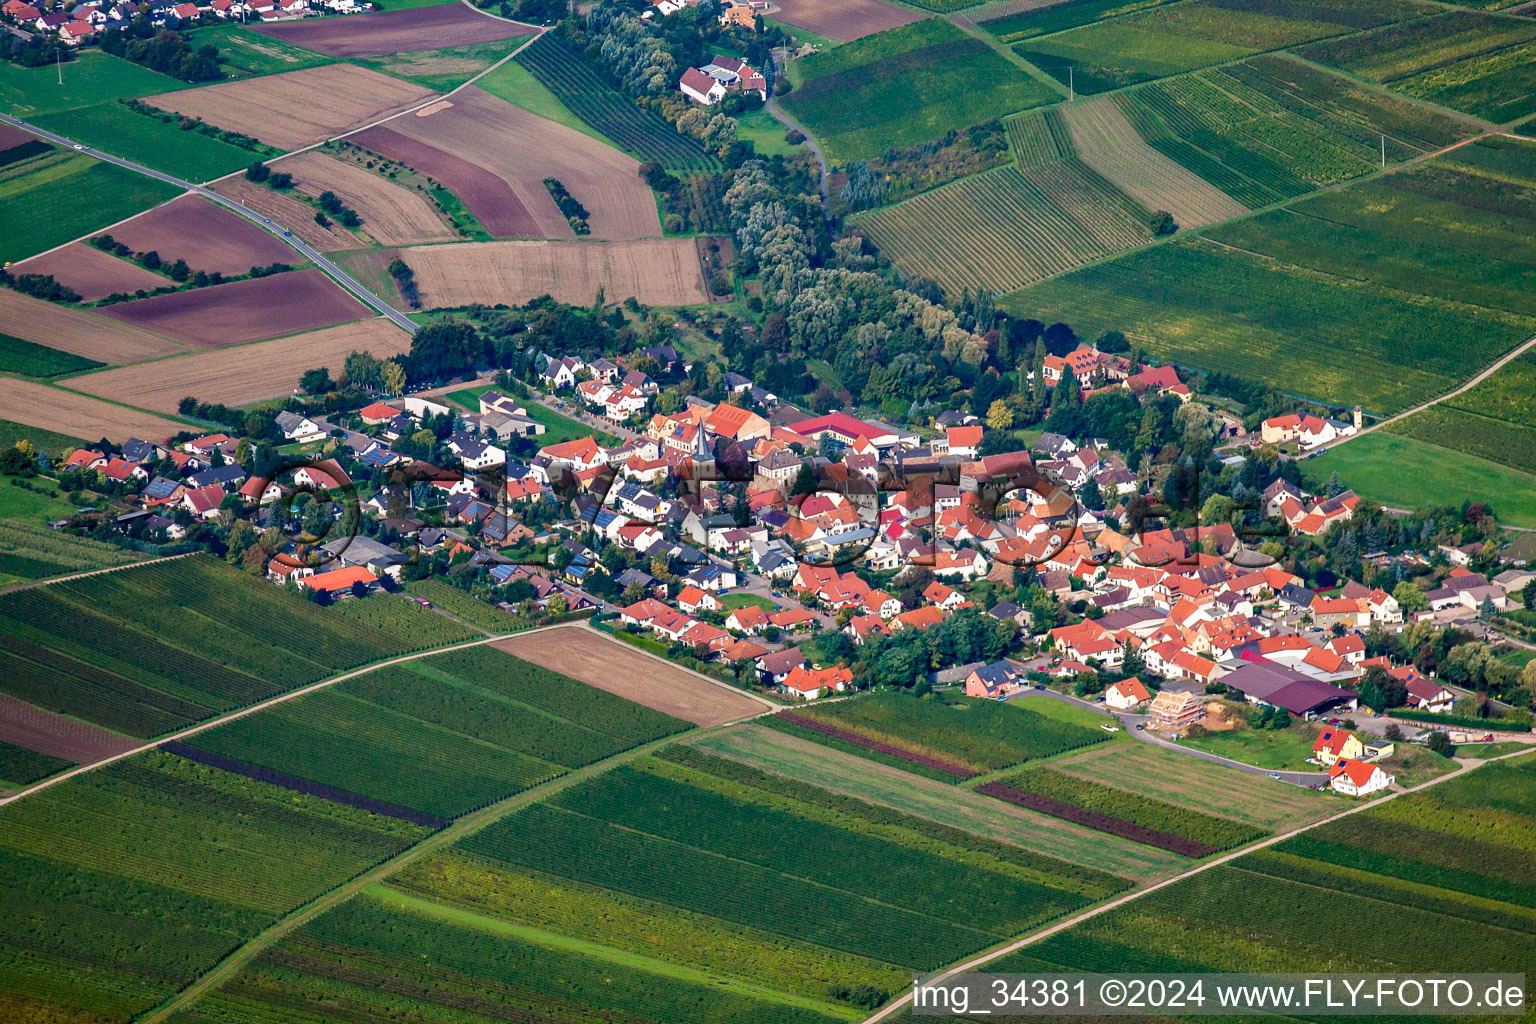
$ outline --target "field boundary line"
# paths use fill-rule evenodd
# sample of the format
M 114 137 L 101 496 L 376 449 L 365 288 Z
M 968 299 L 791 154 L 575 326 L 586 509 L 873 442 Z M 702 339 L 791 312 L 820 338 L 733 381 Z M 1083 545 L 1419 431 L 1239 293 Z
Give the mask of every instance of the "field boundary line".
M 983 953 L 933 976 L 932 981 L 942 982 L 962 973 L 972 971 L 992 961 L 1038 942 L 1148 894 L 1316 828 L 1382 805 L 1403 796 L 1417 793 L 1451 779 L 1458 778 L 1484 764 L 1529 753 L 1529 750 L 1513 752 L 1473 764 L 1458 761 L 1456 770 L 1409 788 L 1393 790 L 1379 799 L 1369 800 L 1314 822 L 1302 825 L 1221 855 L 1178 874 L 1115 898 L 1017 939 L 999 948 Z M 875 1024 L 908 1004 L 913 997 L 910 989 L 864 1020 L 861 1024 Z
M 165 743 L 178 741 L 291 700 L 378 670 L 425 657 L 451 652 L 567 625 L 562 623 L 504 634 L 487 635 L 481 638 L 433 648 L 398 656 L 353 669 L 294 690 L 279 694 L 247 707 L 238 709 L 147 742 L 133 748 L 75 768 L 0 798 L 1 807 L 84 773 L 156 748 Z M 117 571 L 153 563 L 148 562 L 94 571 L 83 575 Z M 199 553 L 190 553 L 153 560 L 159 562 Z
M 478 832 L 513 813 L 617 767 L 623 766 L 684 738 L 726 731 L 756 715 L 706 728 L 694 728 L 653 740 L 551 779 L 461 817 L 406 849 L 288 913 L 236 949 L 196 980 L 136 1020 L 136 1024 L 159 1024 L 172 1014 L 200 998 L 243 967 L 258 954 L 317 916 L 354 897 L 367 886 L 380 883 L 421 857 Z M 562 624 L 541 629 L 561 628 Z

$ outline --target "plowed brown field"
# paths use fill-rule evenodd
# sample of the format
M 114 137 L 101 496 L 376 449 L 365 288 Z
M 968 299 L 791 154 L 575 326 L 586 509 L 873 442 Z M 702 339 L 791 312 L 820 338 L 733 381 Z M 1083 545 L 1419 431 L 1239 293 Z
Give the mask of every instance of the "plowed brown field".
M 184 351 L 184 345 L 93 314 L 26 296 L 7 288 L 0 288 L 0 324 L 4 325 L 3 332 L 27 341 L 51 347 L 110 364 L 124 364 Z
M 105 402 L 97 398 L 10 377 L 0 389 L 0 418 L 73 436 L 94 439 L 105 437 L 114 442 L 121 442 L 133 437 L 159 442 L 187 428 L 187 424 Z
M 632 297 L 648 305 L 689 305 L 707 302 L 697 251 L 691 238 L 671 238 L 615 242 L 505 241 L 427 246 L 404 250 L 401 255 L 414 271 L 424 306 L 445 307 L 482 303 L 520 304 L 544 294 L 574 305 L 590 305 L 599 286 L 610 303 Z
M 418 192 L 394 183 L 351 162 L 310 151 L 282 160 L 279 168 L 293 174 L 297 188 L 315 197 L 329 189 L 363 218 L 362 230 L 382 245 L 407 245 L 428 242 L 451 241 L 459 237 L 438 215 L 429 201 Z
M 326 366 L 337 377 L 348 353 L 367 350 L 382 360 L 409 351 L 410 336 L 389 321 L 380 317 L 238 348 L 188 354 L 147 364 L 79 376 L 70 380 L 68 387 L 153 410 L 174 412 L 183 396 L 236 406 L 289 394 L 304 370 Z
M 166 262 L 184 258 L 191 269 L 232 275 L 248 273 L 253 266 L 266 266 L 274 262 L 291 262 L 295 255 L 293 250 L 279 238 L 249 220 L 197 195 L 185 195 L 171 202 L 116 226 L 109 232 L 113 238 L 137 252 L 155 251 Z
M 345 58 L 437 49 L 487 42 L 531 34 L 534 30 L 530 27 L 501 20 L 478 12 L 458 3 L 446 3 L 437 6 L 379 12 L 340 18 L 306 19 L 298 21 L 255 26 L 253 30 L 335 57 Z
M 0 740 L 31 750 L 85 764 L 132 749 L 140 742 L 69 717 L 51 713 L 6 694 L 0 694 Z
M 661 236 L 655 200 L 649 188 L 638 178 L 638 161 L 582 133 L 533 114 L 473 87 L 455 93 L 450 105 L 427 116 L 404 116 L 389 122 L 389 130 L 450 153 L 504 179 L 537 225 L 536 237 L 568 239 L 576 236 L 542 184 L 545 177 L 557 178 L 589 212 L 590 237 L 600 239 L 628 239 Z M 437 178 L 438 173 L 411 160 L 404 161 Z M 369 148 L 375 148 L 363 139 L 354 139 Z
M 538 236 L 538 225 L 506 181 L 486 168 L 385 126 L 376 126 L 350 136 L 348 140 L 372 151 L 399 161 L 445 184 L 492 235 L 513 238 Z
M 201 347 L 213 348 L 317 329 L 368 316 L 369 310 L 314 267 L 302 270 L 186 291 L 103 307 L 104 315 Z
M 583 626 L 567 626 L 512 637 L 492 644 L 498 649 L 667 714 L 706 727 L 745 718 L 768 709 L 771 705 L 707 680 Z
M 834 39 L 848 41 L 911 23 L 927 16 L 919 11 L 898 7 L 880 0 L 774 0 L 780 9 L 769 14 L 771 18 Z
M 46 274 L 74 290 L 86 301 L 94 302 L 116 292 L 132 293 L 140 289 L 152 290 L 174 284 L 171 280 L 135 264 L 109 255 L 88 244 L 75 242 L 45 254 L 13 265 L 9 271 L 14 274 Z
M 343 63 L 270 75 L 145 97 L 149 105 L 203 120 L 224 129 L 245 133 L 281 149 L 297 149 L 405 109 L 431 96 L 433 91 L 374 71 Z

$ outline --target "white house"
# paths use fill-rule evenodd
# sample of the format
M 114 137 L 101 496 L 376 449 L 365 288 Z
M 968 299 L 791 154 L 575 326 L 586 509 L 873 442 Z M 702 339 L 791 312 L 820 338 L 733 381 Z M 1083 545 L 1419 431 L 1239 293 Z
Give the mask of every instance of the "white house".
M 680 91 L 691 100 L 706 105 L 717 104 L 726 94 L 726 86 L 695 68 L 690 67 L 683 72 L 679 87 Z
M 1342 794 L 1352 796 L 1365 796 L 1389 787 L 1394 781 L 1396 777 L 1387 775 L 1379 766 L 1347 758 L 1339 758 L 1329 770 L 1331 788 Z
M 1110 685 L 1105 692 L 1105 706 L 1119 710 L 1129 710 L 1151 699 L 1151 694 L 1139 679 L 1131 677 Z

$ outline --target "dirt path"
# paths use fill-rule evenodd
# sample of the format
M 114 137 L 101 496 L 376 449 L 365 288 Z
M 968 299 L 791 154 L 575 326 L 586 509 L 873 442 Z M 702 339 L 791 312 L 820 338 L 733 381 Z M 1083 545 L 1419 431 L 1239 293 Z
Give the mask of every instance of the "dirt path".
M 932 981 L 941 982 L 963 973 L 974 971 L 999 958 L 1045 939 L 1141 897 L 1305 832 L 1339 820 L 1405 795 L 1415 793 L 1457 777 L 1477 765 L 1459 762 L 1457 770 L 1410 788 L 1392 791 L 1380 799 L 1366 801 L 1323 819 L 1294 828 L 1212 859 L 1164 880 L 1116 898 L 1013 941 L 999 948 L 981 954 L 933 977 Z M 865 1019 L 863 1024 L 875 1024 L 906 1006 L 913 998 L 910 990 Z M 1524 754 L 1529 751 L 1518 751 L 1488 760 L 1499 760 Z
M 829 204 L 828 181 L 828 166 L 818 141 L 813 134 L 807 131 L 779 107 L 777 94 L 770 96 L 765 105 L 771 115 L 788 128 L 800 132 L 805 138 L 805 142 L 817 161 L 820 169 L 820 192 L 825 212 Z M 775 68 L 775 79 L 782 75 L 783 52 L 776 49 L 773 53 Z
M 188 552 L 181 554 L 149 559 L 124 565 L 85 571 L 65 576 L 13 585 L 0 590 L 0 595 L 106 574 L 132 569 L 187 557 L 201 552 Z

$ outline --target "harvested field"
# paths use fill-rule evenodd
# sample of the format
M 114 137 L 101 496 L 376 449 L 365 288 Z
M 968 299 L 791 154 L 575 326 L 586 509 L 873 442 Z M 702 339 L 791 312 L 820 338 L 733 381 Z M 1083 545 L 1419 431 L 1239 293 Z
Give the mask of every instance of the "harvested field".
M 1247 207 L 1147 144 L 1116 104 L 1106 96 L 1063 107 L 1061 113 L 1071 134 L 1073 145 L 1083 162 L 1150 210 L 1168 210 L 1181 228 L 1193 228 L 1246 213 Z
M 317 197 L 326 190 L 332 191 L 363 218 L 362 230 L 382 245 L 391 246 L 455 240 L 458 236 L 438 215 L 430 203 L 420 193 L 396 184 L 353 163 L 310 151 L 281 161 L 280 169 L 294 174 L 296 187 L 308 194 Z
M 402 134 L 392 128 L 380 126 L 368 129 L 349 137 L 348 141 L 405 164 L 445 184 L 490 233 L 499 237 L 534 237 L 540 233 L 539 227 L 507 182 L 489 170 L 453 154 Z
M 580 132 L 531 113 L 473 87 L 456 93 L 451 106 L 425 117 L 402 117 L 390 123 L 389 130 L 455 155 L 502 178 L 537 225 L 534 237 L 574 239 L 573 229 L 555 205 L 542 179 L 556 177 L 589 212 L 590 237 L 597 239 L 628 239 L 660 236 L 661 229 L 653 194 L 638 177 L 638 161 Z M 488 230 L 501 235 L 445 174 L 416 160 L 397 157 L 417 169 L 449 184 Z M 354 140 L 372 149 L 377 147 L 360 137 Z
M 0 391 L 0 418 L 26 425 L 92 439 L 105 437 L 114 442 L 122 442 L 134 437 L 158 442 L 188 428 L 187 424 L 105 402 L 96 398 L 11 377 Z
M 183 351 L 183 345 L 96 315 L 26 296 L 7 288 L 0 288 L 0 323 L 5 324 L 4 333 L 38 344 L 47 346 L 112 365 L 134 362 Z
M 330 228 L 321 228 L 313 219 L 314 209 L 291 196 L 248 181 L 241 175 L 218 182 L 215 190 L 234 199 L 286 228 L 309 245 L 326 252 L 360 248 L 365 245 L 363 240 L 333 222 Z
M 765 710 L 765 703 L 704 679 L 586 627 L 572 625 L 515 636 L 492 644 L 498 649 L 677 718 L 705 727 L 744 718 Z
M 146 97 L 148 105 L 201 119 L 220 128 L 248 134 L 272 146 L 290 150 L 306 146 L 405 109 L 432 95 L 429 89 L 350 64 L 335 64 Z
M 118 304 L 102 310 L 110 317 L 207 349 L 322 328 L 368 315 L 368 309 L 314 267 L 302 270 L 223 284 Z
M 307 19 L 292 22 L 253 26 L 255 31 L 335 57 L 346 58 L 437 49 L 496 41 L 531 34 L 534 29 L 481 14 L 462 4 L 450 3 L 427 7 L 385 11 L 341 18 Z
M 116 226 L 109 231 L 113 238 L 137 252 L 156 251 L 166 263 L 183 258 L 194 272 L 200 270 L 231 275 L 248 273 L 253 266 L 266 266 L 274 262 L 292 262 L 294 251 L 280 239 L 246 218 L 222 208 L 200 196 L 187 195 Z
M 236 406 L 288 394 L 304 370 L 324 365 L 336 375 L 349 352 L 368 351 L 383 360 L 409 349 L 409 337 L 393 323 L 381 317 L 232 349 L 193 353 L 140 366 L 128 367 L 73 378 L 69 385 L 98 396 L 170 413 L 181 399 L 191 394 L 200 400 Z
M 49 712 L 7 694 L 0 694 L 0 740 L 32 751 L 66 759 L 79 764 L 87 764 L 130 749 L 138 745 L 137 741 L 70 717 Z
M 772 19 L 803 28 L 820 35 L 839 40 L 853 40 L 914 22 L 925 16 L 919 12 L 877 0 L 774 0 L 779 9 L 769 14 Z
M 83 300 L 93 302 L 117 292 L 132 293 L 140 289 L 153 290 L 173 283 L 169 279 L 128 261 L 119 259 L 82 242 L 74 242 L 45 254 L 13 265 L 10 269 L 13 274 L 47 274 L 80 294 Z
M 447 307 L 479 303 L 520 304 L 547 293 L 559 300 L 576 305 L 589 305 L 600 286 L 611 303 L 633 296 L 645 305 L 688 305 L 708 301 L 695 245 L 690 238 L 674 238 L 605 243 L 532 241 L 511 241 L 429 246 L 407 249 L 401 255 L 414 271 L 424 306 Z

